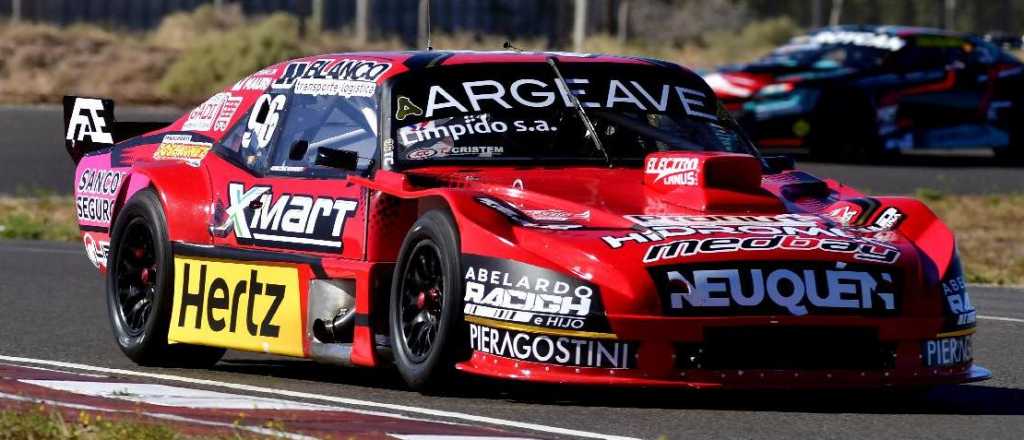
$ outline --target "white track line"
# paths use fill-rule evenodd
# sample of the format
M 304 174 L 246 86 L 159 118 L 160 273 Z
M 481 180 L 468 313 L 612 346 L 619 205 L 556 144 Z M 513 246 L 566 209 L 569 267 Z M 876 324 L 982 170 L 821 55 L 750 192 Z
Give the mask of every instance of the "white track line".
M 46 253 L 66 254 L 73 255 L 85 255 L 85 251 L 83 250 L 62 249 L 50 248 L 42 248 L 18 246 L 0 245 L 0 252 L 23 252 Z
M 393 411 L 430 416 L 445 419 L 519 429 L 558 435 L 607 440 L 639 440 L 638 438 L 598 433 L 511 420 L 440 410 L 341 397 L 242 384 L 231 383 L 180 376 L 101 367 L 68 362 L 0 355 L 0 361 L 40 365 L 114 375 L 139 377 L 201 386 L 216 387 L 251 392 L 268 394 L 328 402 L 344 405 L 375 408 Z M 402 414 L 382 414 L 393 417 L 402 417 Z
M 63 370 L 54 369 L 35 366 L 30 366 L 18 365 L 19 368 L 24 368 L 43 371 L 60 373 L 65 374 L 69 374 L 67 371 Z M 77 372 L 72 374 L 74 374 L 78 376 L 98 378 L 107 378 L 108 376 L 100 374 L 93 374 Z
M 195 388 L 166 385 L 164 384 L 73 380 L 54 380 L 20 379 L 19 382 L 46 388 L 77 394 L 103 398 L 113 400 L 121 400 L 162 406 L 201 409 L 258 410 L 320 411 L 318 412 L 333 411 L 338 412 L 336 407 L 290 400 L 228 393 Z
M 225 423 L 196 419 L 171 414 L 147 412 L 141 412 L 143 416 L 174 422 L 197 425 L 201 425 L 234 430 L 242 430 L 262 435 L 278 438 L 284 438 L 298 440 L 316 440 L 316 438 L 299 434 L 248 425 Z M 141 414 L 135 410 L 129 411 L 106 408 L 47 399 L 40 399 L 4 393 L 0 392 L 0 399 L 37 403 L 42 403 L 50 406 L 89 411 L 110 413 Z
M 1024 323 L 1024 319 L 1017 318 L 1003 317 L 996 316 L 978 315 L 977 318 L 980 319 L 999 321 L 1010 322 L 1020 323 Z

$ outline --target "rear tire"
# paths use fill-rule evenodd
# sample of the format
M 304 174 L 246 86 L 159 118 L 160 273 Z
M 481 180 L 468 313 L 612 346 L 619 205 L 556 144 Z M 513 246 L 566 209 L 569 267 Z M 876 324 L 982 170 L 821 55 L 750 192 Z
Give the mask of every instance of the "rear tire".
M 849 163 L 878 163 L 890 159 L 893 155 L 885 150 L 882 139 L 878 134 L 877 111 L 869 99 L 863 95 L 847 93 L 823 99 L 817 107 L 819 115 L 816 122 L 812 127 L 812 136 L 810 148 L 810 154 L 813 159 L 830 162 Z
M 454 221 L 446 211 L 432 210 L 423 215 L 412 227 L 403 242 L 398 263 L 395 270 L 389 307 L 390 339 L 394 360 L 399 372 L 410 388 L 422 392 L 437 392 L 453 378 L 456 364 L 467 351 L 467 340 L 462 313 L 461 259 L 458 233 Z
M 1024 127 L 1021 126 L 1024 124 L 1024 108 L 1020 107 L 1024 105 L 1024 101 L 1013 105 L 1014 110 L 1010 117 L 1009 139 L 1009 143 L 1006 147 L 994 149 L 996 159 L 1002 163 L 1017 165 L 1024 164 Z
M 995 156 L 998 161 L 1003 164 L 1021 165 L 1024 164 L 1024 145 L 1018 144 L 1012 144 L 1006 147 L 994 150 Z
M 124 207 L 114 223 L 108 265 L 106 294 L 109 316 L 116 342 L 125 355 L 137 364 L 146 366 L 183 367 L 208 367 L 214 365 L 225 353 L 225 349 L 184 344 L 169 344 L 167 338 L 173 299 L 173 261 L 162 204 L 153 190 L 145 189 L 135 194 Z

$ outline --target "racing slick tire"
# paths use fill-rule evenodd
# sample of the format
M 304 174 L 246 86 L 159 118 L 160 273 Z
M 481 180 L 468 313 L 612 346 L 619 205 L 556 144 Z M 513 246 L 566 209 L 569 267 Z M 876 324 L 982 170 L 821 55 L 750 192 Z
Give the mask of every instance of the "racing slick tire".
M 812 136 L 810 144 L 810 154 L 812 158 L 823 161 L 845 163 L 877 163 L 891 159 L 892 154 L 886 152 L 881 138 L 878 134 L 877 112 L 869 99 L 861 94 L 850 92 L 828 96 L 819 103 L 815 126 L 819 127 Z
M 1008 145 L 1002 148 L 993 149 L 996 159 L 1005 164 L 1018 165 L 1024 164 L 1024 125 L 1024 109 L 1022 109 L 1024 102 L 1014 103 L 1010 120 L 1011 122 L 1009 130 L 1009 141 Z
M 165 218 L 160 200 L 152 189 L 142 189 L 129 200 L 114 223 L 108 263 L 106 290 L 108 311 L 116 342 L 125 355 L 137 364 L 146 366 L 187 367 L 201 368 L 214 365 L 225 353 L 225 349 L 184 344 L 168 344 L 167 335 L 172 311 L 173 261 Z
M 395 364 L 401 376 L 410 388 L 425 393 L 437 393 L 455 376 L 455 363 L 468 354 L 463 318 L 460 276 L 461 265 L 459 237 L 454 220 L 446 210 L 430 210 L 415 222 L 403 241 L 393 279 L 389 307 L 390 340 Z

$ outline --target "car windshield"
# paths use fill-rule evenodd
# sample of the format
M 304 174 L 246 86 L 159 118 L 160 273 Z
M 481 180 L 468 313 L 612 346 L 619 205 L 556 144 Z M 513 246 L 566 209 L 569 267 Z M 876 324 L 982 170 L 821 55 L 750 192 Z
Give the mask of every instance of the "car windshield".
M 640 164 L 647 153 L 662 151 L 722 151 L 757 155 L 756 151 L 726 111 L 720 107 L 710 90 L 697 76 L 679 69 L 639 65 L 592 63 L 561 63 L 560 68 L 568 87 L 560 81 L 551 66 L 541 63 L 495 64 L 491 63 L 429 69 L 397 78 L 391 90 L 391 148 L 385 142 L 385 155 L 391 154 L 396 168 L 466 162 L 545 164 L 553 162 L 590 164 L 606 162 L 602 147 L 613 164 Z M 578 97 L 600 140 L 601 148 L 593 140 L 581 114 L 574 106 L 569 95 L 570 90 Z
M 859 69 L 879 66 L 890 52 L 886 50 L 860 46 L 831 44 L 823 45 L 811 43 L 795 43 L 780 47 L 754 63 L 756 65 L 794 67 L 824 70 L 843 68 L 855 68 Z

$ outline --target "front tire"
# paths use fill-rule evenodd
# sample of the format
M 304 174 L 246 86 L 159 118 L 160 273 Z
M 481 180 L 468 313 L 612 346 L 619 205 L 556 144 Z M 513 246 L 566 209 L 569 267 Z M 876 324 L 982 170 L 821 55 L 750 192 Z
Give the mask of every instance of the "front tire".
M 389 307 L 390 338 L 396 366 L 404 380 L 412 389 L 424 392 L 440 390 L 455 374 L 454 366 L 465 351 L 465 331 L 461 313 L 460 252 L 459 239 L 454 220 L 446 211 L 434 210 L 426 213 L 413 225 L 403 242 L 393 281 Z
M 173 271 L 174 266 L 162 204 L 152 189 L 144 189 L 135 194 L 124 207 L 114 223 L 107 272 L 107 299 L 108 311 L 116 342 L 124 354 L 137 364 L 147 366 L 200 367 L 212 366 L 224 355 L 224 349 L 183 344 L 168 344 L 167 335 L 172 307 Z

